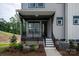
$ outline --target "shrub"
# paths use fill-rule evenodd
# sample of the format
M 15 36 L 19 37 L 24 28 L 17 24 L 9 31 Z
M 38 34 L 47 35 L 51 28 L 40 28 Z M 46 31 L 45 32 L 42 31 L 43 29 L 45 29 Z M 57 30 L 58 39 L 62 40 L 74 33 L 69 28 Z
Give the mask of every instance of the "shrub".
M 31 49 L 31 51 L 36 51 L 38 49 L 38 45 L 32 44 L 34 45 L 30 45 Z
M 18 44 L 14 47 L 17 49 L 22 50 L 23 48 L 22 44 Z
M 10 47 L 11 47 L 15 48 L 17 44 L 13 43 L 10 43 Z
M 71 49 L 75 49 L 75 46 L 72 40 L 70 40 L 69 43 L 69 48 Z
M 10 40 L 10 47 L 14 47 L 15 49 L 16 44 L 17 40 L 16 42 L 17 39 L 15 35 L 13 35 Z
M 79 43 L 77 43 L 77 45 L 76 50 L 79 51 Z
M 13 35 L 10 40 L 10 43 L 16 43 L 17 41 L 16 42 L 17 39 L 15 35 Z

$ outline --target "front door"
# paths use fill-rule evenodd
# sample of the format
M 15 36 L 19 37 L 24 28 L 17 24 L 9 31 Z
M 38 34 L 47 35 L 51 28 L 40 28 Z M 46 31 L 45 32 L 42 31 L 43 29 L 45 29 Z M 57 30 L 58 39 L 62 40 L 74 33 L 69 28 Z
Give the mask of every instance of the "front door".
M 41 26 L 39 21 L 37 22 L 36 22 L 32 21 L 34 22 L 30 21 L 29 20 L 28 25 L 27 37 L 41 37 L 41 32 L 40 27 L 41 29 L 40 25 Z
M 47 37 L 47 21 L 42 21 L 42 27 L 43 31 L 42 29 L 44 37 Z

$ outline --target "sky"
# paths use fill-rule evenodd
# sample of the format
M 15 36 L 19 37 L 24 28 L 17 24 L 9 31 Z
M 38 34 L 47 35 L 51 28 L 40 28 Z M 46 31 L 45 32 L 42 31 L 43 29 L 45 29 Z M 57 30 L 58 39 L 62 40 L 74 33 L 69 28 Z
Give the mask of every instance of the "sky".
M 16 9 L 21 9 L 21 4 L 19 3 L 15 4 L 17 3 L 0 3 L 0 18 L 4 18 L 4 21 L 5 19 L 8 23 L 9 22 L 9 18 L 13 17 L 16 13 Z

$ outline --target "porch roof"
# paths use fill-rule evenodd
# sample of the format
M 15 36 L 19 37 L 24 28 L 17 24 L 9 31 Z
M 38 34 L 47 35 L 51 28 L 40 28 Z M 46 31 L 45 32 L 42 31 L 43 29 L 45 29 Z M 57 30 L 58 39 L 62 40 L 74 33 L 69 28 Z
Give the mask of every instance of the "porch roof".
M 42 15 L 53 15 L 54 13 L 54 11 L 48 10 L 50 11 L 39 10 L 41 11 L 37 10 L 27 10 L 19 9 L 21 10 L 16 10 L 16 12 L 18 12 L 22 15 L 33 15 L 37 16 Z

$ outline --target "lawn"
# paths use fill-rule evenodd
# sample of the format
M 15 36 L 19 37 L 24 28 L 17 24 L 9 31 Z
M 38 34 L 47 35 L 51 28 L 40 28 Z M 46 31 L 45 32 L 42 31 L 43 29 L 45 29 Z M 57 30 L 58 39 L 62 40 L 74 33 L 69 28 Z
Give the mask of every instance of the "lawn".
M 5 51 L 7 48 L 8 46 L 9 48 L 9 43 L 0 43 L 0 53 Z
M 0 43 L 9 43 L 10 39 L 13 34 L 14 33 L 11 33 L 0 31 Z M 17 35 L 15 34 L 17 38 L 18 43 L 20 40 L 20 35 Z
M 0 31 L 0 35 L 10 36 L 14 34 L 11 33 Z
M 0 43 L 0 47 L 5 47 L 9 46 L 9 43 Z

